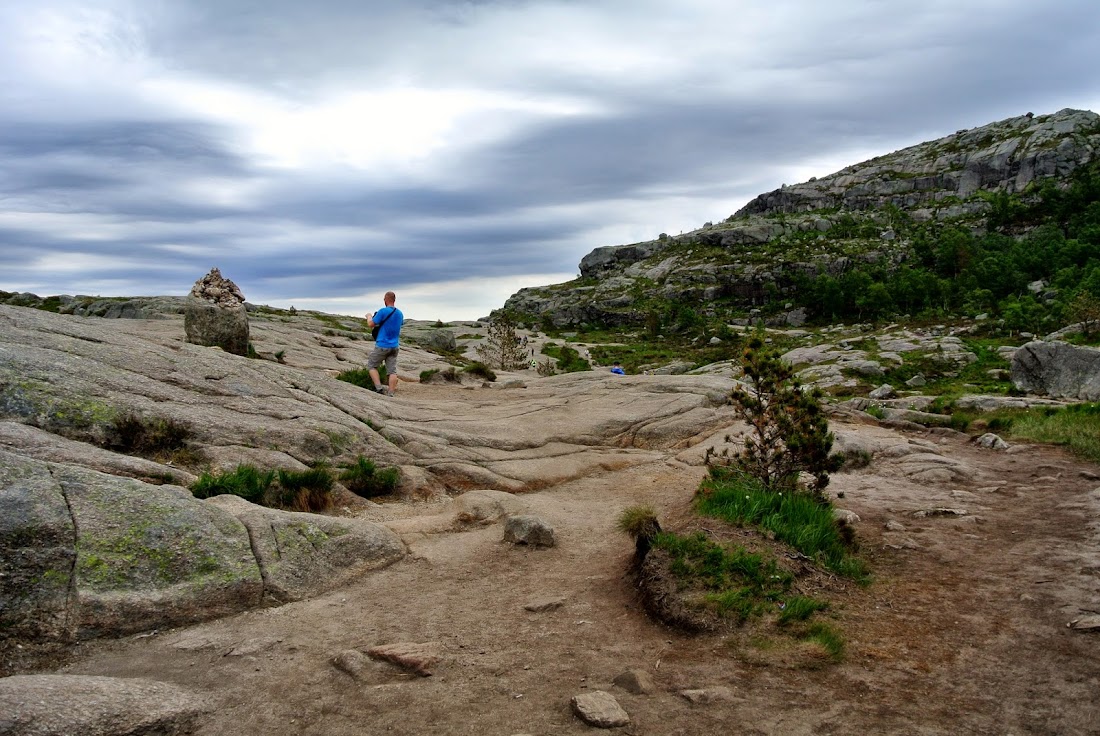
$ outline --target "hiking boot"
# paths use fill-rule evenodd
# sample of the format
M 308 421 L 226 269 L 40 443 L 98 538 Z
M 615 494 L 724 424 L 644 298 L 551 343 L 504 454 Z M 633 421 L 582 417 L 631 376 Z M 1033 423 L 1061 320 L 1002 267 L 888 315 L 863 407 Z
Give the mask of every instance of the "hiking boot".
M 396 394 L 395 393 L 394 391 L 388 388 L 383 388 L 380 392 L 387 396 L 392 397 Z
M 384 394 L 386 393 L 388 389 L 384 387 L 379 385 L 379 386 L 374 386 L 373 391 L 380 394 Z

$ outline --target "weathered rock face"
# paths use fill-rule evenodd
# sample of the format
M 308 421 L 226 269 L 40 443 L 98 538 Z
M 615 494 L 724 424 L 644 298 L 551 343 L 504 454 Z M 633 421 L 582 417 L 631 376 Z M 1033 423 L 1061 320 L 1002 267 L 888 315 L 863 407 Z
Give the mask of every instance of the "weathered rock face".
M 224 471 L 246 462 L 262 469 L 302 469 L 318 460 L 337 468 L 363 457 L 401 470 L 403 492 L 422 496 L 469 489 L 534 490 L 599 471 L 653 462 L 668 448 L 685 448 L 732 420 L 726 398 L 734 381 L 720 376 L 612 376 L 604 373 L 568 374 L 533 381 L 524 392 L 455 385 L 454 391 L 481 391 L 470 412 L 439 387 L 410 383 L 395 401 L 334 378 L 332 374 L 364 363 L 372 343 L 331 334 L 330 323 L 256 313 L 252 336 L 261 352 L 286 349 L 285 362 L 246 359 L 184 343 L 178 314 L 154 320 L 103 320 L 0 305 L 0 635 L 57 640 L 137 631 L 215 617 L 259 605 L 311 596 L 406 554 L 396 534 L 365 520 L 266 510 L 228 496 L 199 502 L 185 488 L 206 465 Z M 203 459 L 182 469 L 162 457 L 135 457 L 101 446 L 115 419 L 123 413 L 170 419 L 189 429 L 188 448 Z M 436 356 L 413 347 L 402 350 L 402 374 L 446 366 Z M 479 522 L 504 512 L 455 503 L 463 523 Z M 368 503 L 349 494 L 356 511 L 366 512 Z
M 1026 344 L 1013 354 L 1011 366 L 1011 379 L 1016 387 L 1022 390 L 1054 397 L 1088 401 L 1100 401 L 1100 349 L 1074 346 L 1066 343 L 1056 342 L 1033 341 Z
M 249 322 L 244 297 L 237 285 L 222 276 L 218 268 L 214 268 L 205 276 L 196 282 L 191 291 L 185 307 L 185 331 L 187 341 L 193 344 L 218 347 L 232 354 L 244 356 L 248 354 L 249 334 Z
M 236 497 L 219 497 L 201 502 L 185 489 L 168 485 L 158 486 L 62 464 L 42 462 L 0 449 L 0 628 L 5 636 L 60 640 L 122 634 L 215 618 L 261 605 L 265 599 L 284 602 L 318 594 L 367 571 L 392 563 L 405 555 L 405 547 L 393 531 L 370 521 L 333 518 L 261 508 Z
M 705 314 L 716 300 L 743 309 L 766 304 L 773 294 L 791 295 L 799 276 L 840 275 L 862 261 L 896 267 L 909 257 L 909 244 L 883 213 L 886 207 L 899 209 L 914 223 L 938 221 L 980 230 L 992 206 L 978 194 L 992 190 L 1018 194 L 1034 182 L 1051 177 L 1062 178 L 1095 159 L 1100 148 L 1100 117 L 1093 112 L 1068 109 L 1046 116 L 1024 115 L 957 133 L 851 166 L 831 175 L 759 195 L 725 221 L 682 234 L 639 243 L 595 248 L 579 262 L 580 280 L 565 285 L 525 288 L 508 299 L 503 310 L 548 320 L 559 328 L 589 323 L 621 327 L 643 325 L 647 315 L 635 304 L 661 302 L 701 304 Z

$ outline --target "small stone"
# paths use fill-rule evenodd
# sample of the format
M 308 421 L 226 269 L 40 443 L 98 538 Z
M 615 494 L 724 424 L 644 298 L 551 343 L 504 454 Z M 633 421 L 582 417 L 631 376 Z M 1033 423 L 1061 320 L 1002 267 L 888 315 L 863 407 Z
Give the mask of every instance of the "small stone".
M 1010 445 L 997 435 L 993 433 L 986 433 L 978 438 L 975 443 L 980 447 L 995 450 L 1007 450 Z
M 356 650 L 347 650 L 338 654 L 333 658 L 332 663 L 338 670 L 342 671 L 351 676 L 357 678 L 367 665 L 367 657 L 362 653 Z
M 868 394 L 869 398 L 873 400 L 879 400 L 888 399 L 896 396 L 895 389 L 889 384 L 882 384 Z
M 564 604 L 564 599 L 559 598 L 547 599 L 530 602 L 524 605 L 524 609 L 531 612 L 540 613 L 552 611 L 561 608 Z
M 605 691 L 595 691 L 572 696 L 571 705 L 574 712 L 579 718 L 589 725 L 601 728 L 614 728 L 627 725 L 630 721 L 629 715 L 624 711 L 613 696 Z
M 626 671 L 615 677 L 613 681 L 614 685 L 632 694 L 648 694 L 654 692 L 655 688 L 653 681 L 648 672 L 634 669 Z
M 854 524 L 860 522 L 860 517 L 855 512 L 846 509 L 834 508 L 833 513 L 834 518 L 838 521 L 842 521 L 847 524 Z
M 895 520 L 888 520 L 885 525 L 886 531 L 902 532 L 906 531 L 905 526 L 899 522 Z
M 505 524 L 504 541 L 535 546 L 551 547 L 555 545 L 554 531 L 552 527 L 537 516 L 529 515 L 516 515 L 508 518 Z
M 1100 631 L 1100 615 L 1091 615 L 1075 620 L 1068 625 L 1073 630 L 1094 632 L 1095 631 Z
M 374 659 L 385 661 L 424 677 L 432 676 L 431 668 L 441 660 L 436 645 L 429 643 L 397 643 L 373 647 L 367 651 L 367 655 Z
M 723 701 L 729 701 L 733 699 L 733 693 L 728 687 L 720 686 L 715 686 L 704 689 L 696 689 L 684 690 L 680 692 L 681 696 L 694 704 L 705 704 Z

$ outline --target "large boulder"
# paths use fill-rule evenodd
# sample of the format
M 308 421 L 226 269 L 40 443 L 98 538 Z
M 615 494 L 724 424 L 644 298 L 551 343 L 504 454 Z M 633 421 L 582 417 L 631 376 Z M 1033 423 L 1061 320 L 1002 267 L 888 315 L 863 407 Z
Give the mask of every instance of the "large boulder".
M 392 531 L 372 522 L 261 508 L 236 497 L 220 497 L 202 502 L 181 486 L 159 486 L 59 463 L 45 462 L 0 449 L 0 635 L 59 641 L 129 633 L 211 619 L 273 602 L 295 600 L 329 590 L 360 574 L 403 558 L 406 548 Z
M 243 356 L 248 355 L 249 335 L 249 325 L 244 296 L 234 282 L 223 277 L 218 268 L 213 268 L 209 273 L 194 284 L 184 309 L 186 342 L 199 345 L 219 347 L 230 353 Z
M 1060 342 L 1033 341 L 1026 344 L 1012 355 L 1011 378 L 1017 388 L 1025 391 L 1055 397 L 1086 401 L 1100 401 L 1100 349 L 1075 346 Z
M 235 496 L 223 495 L 210 499 L 210 503 L 230 513 L 246 527 L 264 582 L 265 594 L 278 603 L 310 597 L 334 588 L 368 571 L 391 564 L 405 555 L 405 545 L 395 533 L 383 525 L 365 520 L 329 517 L 317 514 L 282 511 L 258 506 Z
M 261 604 L 263 584 L 244 526 L 229 514 L 200 501 L 179 486 L 157 486 L 58 463 L 42 462 L 0 449 L 0 619 L 4 635 L 61 640 L 126 633 L 208 619 Z

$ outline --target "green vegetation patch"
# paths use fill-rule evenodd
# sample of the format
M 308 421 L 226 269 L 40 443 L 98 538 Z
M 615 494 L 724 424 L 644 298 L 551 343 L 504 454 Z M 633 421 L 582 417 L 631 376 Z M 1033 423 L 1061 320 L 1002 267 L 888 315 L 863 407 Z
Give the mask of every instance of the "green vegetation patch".
M 741 622 L 774 609 L 791 586 L 792 576 L 778 567 L 774 559 L 767 559 L 763 555 L 749 552 L 741 547 L 726 547 L 708 539 L 702 531 L 684 537 L 669 532 L 658 532 L 653 541 L 654 548 L 665 550 L 671 558 L 670 570 L 678 579 L 706 590 L 704 597 L 705 604 L 722 616 L 731 616 Z
M 359 455 L 353 463 L 345 466 L 339 477 L 340 481 L 350 490 L 360 496 L 367 498 L 390 494 L 395 491 L 400 481 L 400 470 L 395 467 L 381 469 L 371 460 Z
M 862 583 L 869 583 L 869 572 L 864 562 L 854 554 L 854 540 L 850 527 L 834 519 L 832 504 L 824 503 L 805 493 L 770 491 L 757 480 L 726 468 L 713 467 L 709 478 L 703 481 L 695 506 L 699 513 L 742 526 L 750 526 L 772 533 L 778 539 L 831 571 Z

